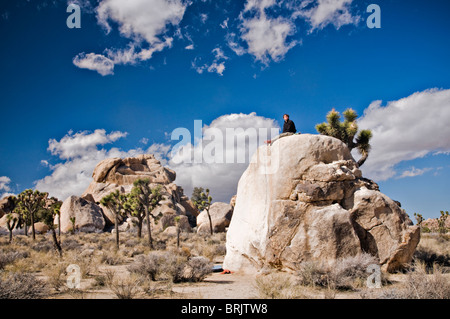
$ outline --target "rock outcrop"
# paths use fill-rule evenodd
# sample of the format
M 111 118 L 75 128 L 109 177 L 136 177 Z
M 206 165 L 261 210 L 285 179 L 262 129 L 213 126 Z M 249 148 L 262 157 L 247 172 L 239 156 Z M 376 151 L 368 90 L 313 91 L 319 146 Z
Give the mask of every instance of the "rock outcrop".
M 14 208 L 14 203 L 11 196 L 7 197 L 6 197 L 0 200 L 0 218 L 9 213 L 12 213 Z
M 103 218 L 102 209 L 97 205 L 82 198 L 75 196 L 71 196 L 64 201 L 60 209 L 61 231 L 65 233 L 71 231 L 73 226 L 70 219 L 75 216 L 75 226 L 76 230 L 84 232 L 91 232 L 102 231 L 105 227 L 105 219 Z M 58 218 L 55 218 L 55 224 L 58 224 Z
M 122 193 L 129 193 L 133 187 L 133 183 L 139 179 L 149 179 L 152 187 L 161 186 L 161 192 L 163 196 L 163 200 L 153 213 L 156 215 L 160 213 L 165 216 L 170 216 L 185 215 L 189 217 L 197 211 L 184 193 L 182 188 L 173 183 L 176 177 L 176 173 L 172 170 L 161 165 L 161 163 L 152 154 L 146 154 L 122 159 L 120 158 L 113 158 L 104 160 L 99 163 L 94 170 L 93 175 L 93 180 L 81 197 L 99 206 L 100 206 L 103 212 L 107 225 L 114 225 L 114 214 L 107 208 L 99 204 L 102 198 L 107 195 L 118 190 Z M 162 224 L 159 222 L 157 228 Z
M 211 205 L 210 210 L 210 215 L 214 233 L 223 232 L 229 225 L 232 217 L 233 211 L 233 207 L 229 204 L 220 202 L 216 202 Z M 210 233 L 210 228 L 209 219 L 206 210 L 200 213 L 197 217 L 197 233 Z
M 362 177 L 362 173 L 346 145 L 337 139 L 325 136 L 313 135 L 296 135 L 280 139 L 271 146 L 262 146 L 255 154 L 249 166 L 240 179 L 233 216 L 227 235 L 227 252 L 223 267 L 233 271 L 257 271 L 266 267 L 288 270 L 295 270 L 303 261 L 318 261 L 332 265 L 338 258 L 357 255 L 366 252 L 377 257 L 384 270 L 394 271 L 410 261 L 420 238 L 420 231 L 396 202 L 380 192 L 377 184 Z

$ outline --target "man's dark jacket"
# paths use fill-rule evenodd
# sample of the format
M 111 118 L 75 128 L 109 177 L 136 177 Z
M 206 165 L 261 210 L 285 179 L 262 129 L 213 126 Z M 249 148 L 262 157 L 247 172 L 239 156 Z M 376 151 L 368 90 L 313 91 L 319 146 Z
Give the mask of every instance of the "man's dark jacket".
M 294 135 L 297 131 L 294 122 L 290 120 L 284 122 L 283 131 L 283 133 L 294 133 Z

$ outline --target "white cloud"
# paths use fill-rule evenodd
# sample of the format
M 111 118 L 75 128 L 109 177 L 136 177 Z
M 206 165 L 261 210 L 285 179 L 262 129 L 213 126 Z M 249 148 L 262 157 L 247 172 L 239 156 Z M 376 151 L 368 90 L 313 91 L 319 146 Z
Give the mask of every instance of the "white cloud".
M 10 187 L 11 180 L 9 177 L 5 176 L 0 176 L 0 199 L 2 199 L 9 196 L 16 195 L 12 193 L 11 192 L 11 185 Z
M 361 129 L 371 129 L 374 135 L 371 142 L 372 150 L 367 161 L 362 168 L 364 174 L 368 177 L 380 181 L 398 176 L 395 167 L 398 163 L 424 157 L 429 154 L 444 154 L 450 151 L 450 101 L 450 90 L 434 89 L 429 89 L 396 101 L 389 102 L 383 107 L 381 101 L 375 101 L 365 110 L 364 115 L 358 122 Z
M 255 113 L 247 114 L 241 114 L 224 115 L 212 121 L 210 125 L 203 126 L 203 138 L 195 142 L 193 141 L 175 150 L 173 155 L 168 162 L 169 166 L 176 171 L 177 175 L 176 184 L 182 186 L 188 196 L 190 196 L 194 187 L 202 187 L 210 189 L 214 201 L 229 201 L 232 195 L 236 194 L 238 181 L 245 170 L 248 166 L 250 157 L 256 149 L 263 141 L 271 138 L 270 129 L 280 130 L 275 120 L 259 116 Z M 258 133 L 255 140 L 249 139 L 247 144 L 235 142 L 227 145 L 225 140 L 223 152 L 223 163 L 216 161 L 212 163 L 195 163 L 195 157 L 207 153 L 206 149 L 213 144 L 219 131 L 225 138 L 227 129 L 243 129 L 235 131 L 235 137 L 243 138 L 249 132 L 245 130 L 255 128 Z M 237 153 L 245 155 L 243 161 L 238 161 Z M 258 129 L 267 129 L 269 135 L 267 136 Z
M 7 192 L 11 190 L 9 185 L 11 181 L 9 177 L 5 176 L 0 176 L 0 191 L 5 191 Z
M 187 50 L 194 50 L 194 44 L 191 44 L 187 46 L 184 48 Z
M 52 155 L 58 156 L 61 162 L 55 165 L 50 165 L 51 174 L 42 179 L 35 181 L 35 188 L 47 192 L 51 195 L 63 200 L 72 195 L 81 195 L 92 181 L 92 173 L 96 165 L 105 158 L 134 156 L 145 152 L 140 148 L 131 150 L 124 152 L 117 148 L 112 148 L 108 150 L 99 146 L 115 142 L 119 139 L 125 137 L 128 133 L 120 132 L 112 132 L 107 134 L 105 130 L 98 129 L 93 132 L 89 132 L 85 131 L 74 134 L 70 132 L 59 141 L 50 138 L 48 149 Z
M 87 54 L 81 53 L 73 58 L 73 64 L 78 67 L 84 69 L 92 70 L 97 72 L 103 76 L 110 75 L 114 74 L 114 62 L 108 58 L 103 55 L 91 53 Z
M 196 58 L 192 63 L 192 68 L 194 68 L 195 69 L 197 73 L 202 74 L 205 70 L 209 72 L 210 73 L 216 73 L 221 76 L 223 76 L 223 72 L 224 72 L 226 68 L 225 66 L 225 62 L 228 58 L 220 47 L 218 47 L 214 49 L 213 48 L 212 52 L 214 56 L 214 61 L 210 64 L 206 64 L 198 65 L 198 61 L 202 59 Z
M 121 35 L 133 41 L 124 49 L 106 49 L 106 55 L 90 53 L 86 55 L 84 53 L 76 56 L 73 61 L 76 66 L 96 71 L 102 75 L 108 75 L 113 74 L 114 64 L 133 64 L 151 59 L 154 53 L 172 47 L 173 37 L 167 35 L 169 25 L 177 26 L 181 22 L 188 4 L 180 0 L 136 0 L 132 1 L 112 0 L 101 0 L 96 10 L 98 23 L 109 33 L 112 29 L 110 22 L 118 25 Z
M 296 28 L 294 22 L 287 18 L 280 16 L 274 18 L 270 17 L 266 14 L 266 10 L 277 3 L 273 0 L 248 0 L 240 17 L 242 21 L 240 29 L 241 33 L 241 38 L 247 43 L 248 47 L 247 52 L 254 56 L 256 60 L 265 64 L 269 64 L 270 58 L 274 61 L 278 61 L 282 60 L 288 51 L 295 46 L 298 42 L 294 40 L 289 42 L 287 38 L 295 34 Z M 234 46 L 233 42 L 228 41 L 230 48 Z M 245 16 L 250 15 L 250 17 Z
M 102 0 L 97 8 L 97 18 L 100 25 L 109 32 L 113 29 L 109 23 L 110 20 L 119 25 L 119 30 L 123 36 L 133 39 L 137 42 L 144 40 L 151 45 L 161 42 L 159 36 L 165 32 L 168 24 L 177 25 L 181 22 L 186 8 L 186 4 L 179 0 L 136 0 L 132 1 L 114 0 Z
M 412 167 L 408 170 L 403 171 L 401 175 L 398 177 L 397 178 L 399 179 L 409 177 L 413 177 L 420 176 L 434 169 L 432 168 L 426 168 L 420 169 L 413 167 Z
M 353 0 L 319 0 L 315 1 L 309 0 L 304 0 L 301 4 L 299 9 L 294 13 L 294 17 L 302 17 L 306 19 L 311 26 L 311 32 L 317 29 L 320 30 L 331 24 L 337 29 L 338 29 L 345 25 L 352 24 L 356 24 L 360 21 L 360 17 L 351 14 L 350 10 Z

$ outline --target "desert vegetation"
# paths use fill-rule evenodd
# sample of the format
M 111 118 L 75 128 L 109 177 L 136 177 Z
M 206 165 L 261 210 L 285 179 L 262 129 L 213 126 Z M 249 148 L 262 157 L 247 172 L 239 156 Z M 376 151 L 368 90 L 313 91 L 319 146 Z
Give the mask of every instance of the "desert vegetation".
M 225 254 L 225 234 L 215 234 L 211 236 L 201 236 L 194 233 L 179 232 L 180 245 L 177 249 L 177 237 L 160 231 L 154 234 L 154 249 L 150 248 L 147 240 L 137 238 L 135 231 L 121 233 L 122 244 L 117 251 L 115 238 L 109 233 L 71 233 L 61 236 L 61 246 L 64 253 L 61 257 L 53 245 L 53 231 L 42 235 L 36 234 L 36 239 L 23 235 L 16 235 L 10 244 L 8 236 L 0 236 L 0 298 L 24 299 L 32 298 L 118 298 L 122 299 L 139 298 L 169 298 L 183 297 L 172 289 L 178 285 L 200 283 L 212 272 L 212 265 Z M 75 288 L 67 286 L 67 281 L 70 277 L 67 267 L 74 264 L 79 266 L 81 278 L 80 287 Z

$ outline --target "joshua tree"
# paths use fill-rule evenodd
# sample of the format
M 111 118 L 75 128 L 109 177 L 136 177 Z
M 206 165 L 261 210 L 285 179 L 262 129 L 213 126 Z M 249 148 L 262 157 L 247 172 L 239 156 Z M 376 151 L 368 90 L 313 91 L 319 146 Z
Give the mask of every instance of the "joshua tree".
M 134 182 L 134 187 L 132 191 L 133 194 L 138 200 L 144 209 L 147 226 L 148 235 L 150 248 L 153 249 L 153 241 L 151 231 L 150 215 L 155 221 L 161 216 L 156 216 L 151 213 L 154 209 L 159 204 L 162 199 L 161 190 L 161 186 L 151 187 L 149 179 L 139 179 Z
M 209 194 L 209 189 L 206 189 L 206 192 L 201 192 L 198 197 L 195 201 L 193 201 L 194 206 L 201 212 L 201 211 L 206 210 L 209 221 L 211 235 L 213 235 L 213 230 L 212 221 L 210 213 L 210 208 L 212 200 L 212 198 Z
M 123 201 L 120 196 L 122 196 L 118 190 L 115 192 L 113 192 L 106 196 L 101 199 L 100 203 L 111 210 L 114 214 L 115 218 L 115 230 L 116 244 L 116 248 L 119 249 L 119 231 L 118 227 L 119 221 L 119 217 L 122 213 L 123 209 Z
M 414 212 L 415 219 L 416 217 L 417 224 L 421 229 L 422 227 L 422 223 L 424 220 L 423 216 L 421 214 L 415 213 Z
M 180 216 L 176 216 L 174 219 L 176 224 L 177 238 L 177 248 L 181 247 L 180 246 L 180 230 L 181 232 L 180 226 L 181 218 Z
M 75 234 L 76 224 L 75 226 L 76 222 L 76 217 L 74 216 L 72 217 L 69 218 L 69 219 L 72 225 L 72 229 L 71 230 L 72 234 Z
M 60 214 L 60 209 L 62 202 L 57 199 L 53 197 L 46 200 L 46 204 L 41 212 L 41 216 L 42 220 L 50 229 L 52 233 L 52 238 L 54 246 L 61 258 L 62 256 L 62 249 L 59 241 L 58 241 L 55 229 L 56 227 L 54 224 L 55 217 Z
M 12 241 L 12 232 L 14 228 L 18 223 L 18 218 L 13 215 L 12 213 L 8 213 L 6 216 L 6 225 L 9 232 L 9 243 L 13 242 Z
M 133 188 L 130 194 L 126 195 L 126 200 L 124 204 L 124 209 L 126 213 L 132 216 L 137 218 L 137 234 L 138 238 L 142 238 L 142 227 L 145 216 L 146 217 L 144 208 L 138 197 L 139 193 L 139 188 L 134 187 L 136 188 Z
M 201 187 L 194 187 L 193 192 L 191 198 L 192 203 L 193 203 L 200 200 L 201 199 L 201 195 L 204 191 L 205 190 Z
M 354 110 L 348 109 L 343 113 L 345 121 L 341 122 L 341 114 L 334 109 L 327 114 L 327 122 L 316 125 L 316 130 L 321 134 L 337 138 L 344 142 L 350 150 L 357 148 L 362 157 L 358 162 L 359 167 L 363 165 L 367 159 L 371 148 L 370 141 L 372 137 L 372 132 L 369 130 L 361 130 L 358 135 L 358 128 L 357 121 L 358 115 Z
M 447 211 L 440 211 L 441 215 L 440 218 L 437 219 L 439 227 L 439 233 L 441 234 L 445 234 L 447 231 L 447 229 L 445 225 L 447 219 L 449 215 L 449 212 Z
M 25 221 L 30 220 L 32 231 L 32 236 L 33 240 L 36 240 L 34 222 L 35 224 L 36 215 L 45 205 L 46 200 L 49 193 L 42 193 L 37 190 L 34 191 L 30 189 L 24 191 L 17 196 L 17 205 L 16 209 L 23 215 Z M 27 222 L 25 222 L 25 228 L 27 228 Z

